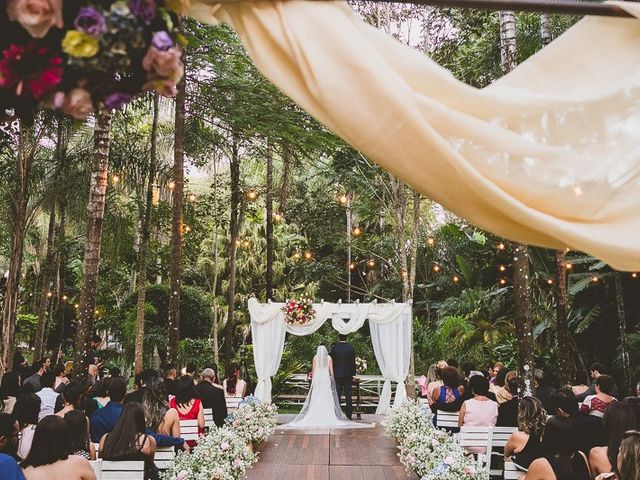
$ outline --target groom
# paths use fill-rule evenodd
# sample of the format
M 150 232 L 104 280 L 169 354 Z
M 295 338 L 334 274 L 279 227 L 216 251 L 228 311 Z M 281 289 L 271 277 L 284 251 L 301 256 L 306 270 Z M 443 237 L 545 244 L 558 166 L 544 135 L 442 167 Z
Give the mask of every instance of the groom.
M 345 413 L 350 421 L 352 418 L 352 390 L 353 378 L 356 373 L 355 349 L 346 342 L 347 336 L 341 333 L 339 336 L 339 343 L 333 345 L 330 355 L 332 359 L 333 363 L 334 374 L 339 402 L 341 404 L 343 392 L 346 399 L 346 411 Z

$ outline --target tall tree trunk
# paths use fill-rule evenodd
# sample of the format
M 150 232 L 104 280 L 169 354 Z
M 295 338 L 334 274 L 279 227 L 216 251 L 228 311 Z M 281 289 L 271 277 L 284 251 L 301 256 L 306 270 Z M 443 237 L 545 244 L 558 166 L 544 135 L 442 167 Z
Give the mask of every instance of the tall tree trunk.
M 629 393 L 631 385 L 630 366 L 629 350 L 627 334 L 626 315 L 624 301 L 624 294 L 622 280 L 622 276 L 620 272 L 616 271 L 614 274 L 615 288 L 616 302 L 620 335 L 620 345 L 622 361 L 624 382 L 624 386 L 622 390 Z
M 219 252 L 218 241 L 219 233 L 218 216 L 215 217 L 213 232 L 213 274 L 211 290 L 212 300 L 213 320 L 210 337 L 211 337 L 214 360 L 217 367 L 219 363 L 219 319 L 220 309 L 216 298 L 218 282 L 218 270 Z M 218 211 L 219 207 L 218 202 L 218 171 L 217 173 L 218 158 L 214 155 L 213 164 L 213 179 L 214 177 L 212 197 L 213 195 L 213 207 L 214 211 Z
M 507 73 L 514 69 L 517 65 L 516 25 L 516 20 L 515 13 L 511 11 L 503 11 L 498 13 L 499 14 L 501 49 L 501 64 L 505 73 Z
M 13 195 L 13 214 L 12 237 L 8 276 L 5 291 L 3 311 L 2 336 L 2 356 L 0 360 L 0 374 L 13 369 L 13 356 L 15 348 L 15 333 L 19 302 L 19 284 L 21 277 L 21 272 L 27 216 L 28 190 L 28 183 L 35 144 L 27 151 L 29 139 L 31 135 L 30 130 L 21 125 L 18 137 L 17 166 L 17 181 Z
M 142 228 L 139 251 L 138 294 L 136 308 L 135 343 L 134 364 L 135 373 L 140 373 L 143 369 L 145 314 L 145 301 L 147 281 L 147 267 L 148 253 L 151 230 L 151 218 L 153 203 L 153 195 L 157 166 L 157 133 L 158 127 L 159 105 L 158 94 L 154 92 L 153 99 L 153 118 L 152 123 L 150 156 L 148 172 L 146 199 L 142 224 Z
M 550 20 L 548 14 L 541 14 L 540 19 L 540 32 L 541 42 L 543 46 L 548 45 L 552 40 L 550 28 Z
M 413 294 L 415 286 L 417 263 L 417 259 L 420 224 L 420 209 L 422 196 L 418 191 L 413 191 L 413 216 L 412 235 L 410 256 L 409 285 L 410 297 L 404 300 L 405 302 L 413 299 Z M 416 393 L 415 384 L 415 357 L 413 337 L 413 328 L 411 329 L 412 334 L 409 371 L 407 383 L 408 393 L 409 398 L 415 398 Z
M 291 189 L 291 173 L 293 158 L 290 145 L 287 143 L 282 144 L 282 156 L 283 164 L 282 177 L 278 205 L 281 213 L 285 212 Z
M 516 328 L 517 348 L 517 354 L 519 373 L 524 380 L 527 387 L 527 391 L 531 391 L 534 367 L 533 348 L 533 327 L 529 278 L 529 255 L 527 246 L 518 244 L 513 244 L 513 278 L 514 308 Z
M 112 113 L 104 106 L 100 106 L 97 113 L 94 131 L 94 147 L 89 200 L 87 214 L 87 229 L 82 270 L 83 274 L 81 286 L 77 326 L 75 340 L 75 348 L 74 375 L 78 378 L 83 378 L 88 367 L 86 360 L 90 339 L 93 329 L 95 315 L 102 235 L 107 187 Z
M 274 253 L 273 200 L 273 152 L 270 142 L 267 147 L 266 178 L 266 260 L 265 287 L 266 301 L 272 300 L 273 296 L 273 273 Z
M 234 319 L 235 315 L 235 294 L 237 279 L 237 241 L 239 237 L 240 221 L 240 204 L 242 196 L 240 189 L 240 161 L 238 141 L 234 133 L 232 149 L 232 156 L 230 164 L 231 199 L 230 212 L 230 239 L 227 251 L 227 256 L 229 260 L 229 278 L 227 292 L 227 303 L 228 307 L 227 319 L 224 331 L 225 336 L 224 343 L 224 356 L 225 366 L 230 364 L 233 354 L 233 337 L 235 325 Z
M 570 354 L 571 350 L 568 326 L 568 315 L 567 270 L 566 255 L 564 250 L 557 250 L 555 253 L 555 283 L 556 317 L 556 328 L 558 359 L 558 377 L 562 385 L 569 385 L 571 381 L 571 359 Z
M 55 267 L 55 289 L 58 293 L 64 291 L 64 272 L 66 261 L 64 245 L 66 240 L 66 210 L 68 198 L 68 193 L 64 188 L 59 197 L 59 220 L 56 231 L 56 238 L 54 242 L 56 246 Z M 64 315 L 59 316 L 60 324 L 60 334 L 61 342 L 59 350 L 61 350 L 65 340 L 66 330 Z M 60 303 L 56 300 L 50 308 L 49 318 L 51 319 L 53 311 L 57 312 Z M 49 329 L 45 327 L 45 331 L 43 344 L 48 345 L 48 335 Z M 61 176 L 64 179 L 64 169 Z M 64 168 L 66 169 L 66 163 Z
M 184 184 L 184 129 L 186 101 L 185 97 L 186 79 L 186 74 L 178 85 L 178 90 L 176 98 L 173 180 L 175 184 L 172 197 L 173 203 L 170 274 L 170 293 L 168 321 L 169 336 L 168 349 L 168 361 L 177 365 L 179 355 L 181 279 L 183 226 L 183 216 L 184 200 L 183 196 Z

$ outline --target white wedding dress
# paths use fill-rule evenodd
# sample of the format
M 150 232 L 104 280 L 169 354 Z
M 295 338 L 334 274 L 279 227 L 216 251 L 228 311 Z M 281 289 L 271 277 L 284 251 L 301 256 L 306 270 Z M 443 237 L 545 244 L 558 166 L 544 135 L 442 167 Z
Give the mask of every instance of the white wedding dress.
M 313 361 L 313 371 L 311 387 L 302 409 L 293 421 L 280 428 L 296 429 L 357 428 L 372 428 L 374 424 L 351 422 L 342 411 L 339 402 L 333 372 L 332 363 L 325 346 L 319 346 Z

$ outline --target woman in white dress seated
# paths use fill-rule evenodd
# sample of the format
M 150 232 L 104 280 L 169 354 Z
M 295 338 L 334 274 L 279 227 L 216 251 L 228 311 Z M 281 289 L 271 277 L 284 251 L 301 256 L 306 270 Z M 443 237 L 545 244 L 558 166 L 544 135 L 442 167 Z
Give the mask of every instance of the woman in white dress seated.
M 225 393 L 225 397 L 245 398 L 246 394 L 247 385 L 245 381 L 240 378 L 240 370 L 238 365 L 233 364 L 229 369 L 227 367 L 226 376 L 223 382 L 223 386 Z
M 357 423 L 349 420 L 342 411 L 339 402 L 333 372 L 333 363 L 325 346 L 318 346 L 317 352 L 313 360 L 312 379 L 310 390 L 302 410 L 292 422 L 282 427 L 285 428 L 302 429 L 313 428 L 372 428 L 374 424 Z

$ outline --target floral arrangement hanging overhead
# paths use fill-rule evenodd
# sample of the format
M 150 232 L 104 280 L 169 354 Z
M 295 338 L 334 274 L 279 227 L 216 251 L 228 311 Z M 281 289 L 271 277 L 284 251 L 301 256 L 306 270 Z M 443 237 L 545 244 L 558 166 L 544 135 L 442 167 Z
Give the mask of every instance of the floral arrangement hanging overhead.
M 99 103 L 110 109 L 119 108 L 144 91 L 153 90 L 164 96 L 174 96 L 177 84 L 183 75 L 182 52 L 181 46 L 185 43 L 177 29 L 178 15 L 183 7 L 182 0 L 132 0 L 126 1 L 94 0 L 0 0 L 0 27 L 3 33 L 0 37 L 0 115 L 12 110 L 14 115 L 26 120 L 32 119 L 40 105 L 53 107 L 77 118 L 86 118 Z
M 314 309 L 312 300 L 307 297 L 303 294 L 299 299 L 292 298 L 287 300 L 282 310 L 284 313 L 284 320 L 289 325 L 303 326 L 309 323 L 315 319 L 316 312 Z

